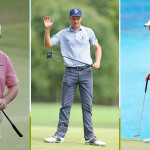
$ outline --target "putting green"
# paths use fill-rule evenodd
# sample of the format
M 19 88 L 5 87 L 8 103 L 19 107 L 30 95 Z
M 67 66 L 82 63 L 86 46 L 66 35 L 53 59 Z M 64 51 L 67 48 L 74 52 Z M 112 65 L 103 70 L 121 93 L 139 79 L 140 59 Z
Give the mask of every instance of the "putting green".
M 33 150 L 99 150 L 97 149 L 106 150 L 119 150 L 119 133 L 118 129 L 102 128 L 94 128 L 95 135 L 101 140 L 106 142 L 108 144 L 104 147 L 101 146 L 85 145 L 83 132 L 83 128 L 81 127 L 69 127 L 65 138 L 65 142 L 63 143 L 46 143 L 44 142 L 44 138 L 48 137 L 53 136 L 56 130 L 56 127 L 50 127 L 32 126 L 31 129 L 32 133 L 31 138 L 32 139 L 31 148 Z
M 135 140 L 125 139 L 121 139 L 121 150 L 149 150 L 150 148 L 150 143 L 145 143 L 141 140 Z
M 57 126 L 59 114 L 59 108 L 61 107 L 60 103 L 32 103 L 32 110 L 31 114 L 32 118 L 31 137 L 31 149 L 34 150 L 47 150 L 51 149 L 56 150 L 74 150 L 95 150 L 101 148 L 101 149 L 110 150 L 119 150 L 119 131 L 118 127 L 119 123 L 119 114 L 118 107 L 106 106 L 93 105 L 93 122 L 94 130 L 96 137 L 103 141 L 107 143 L 106 147 L 93 146 L 83 144 L 85 143 L 84 139 L 83 130 L 82 115 L 81 104 L 77 104 L 73 103 L 70 116 L 69 126 L 68 131 L 65 138 L 65 142 L 63 144 L 49 143 L 44 143 L 44 138 L 52 136 L 55 133 Z

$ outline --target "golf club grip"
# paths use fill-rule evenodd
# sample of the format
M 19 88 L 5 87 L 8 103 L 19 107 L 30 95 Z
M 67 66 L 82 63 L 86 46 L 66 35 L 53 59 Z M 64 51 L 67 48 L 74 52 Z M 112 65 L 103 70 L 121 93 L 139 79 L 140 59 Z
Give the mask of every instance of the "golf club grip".
M 149 77 L 146 79 L 145 92 L 146 94 L 147 88 Z
M 12 122 L 11 124 L 13 128 L 20 137 L 24 137 L 23 136 Z

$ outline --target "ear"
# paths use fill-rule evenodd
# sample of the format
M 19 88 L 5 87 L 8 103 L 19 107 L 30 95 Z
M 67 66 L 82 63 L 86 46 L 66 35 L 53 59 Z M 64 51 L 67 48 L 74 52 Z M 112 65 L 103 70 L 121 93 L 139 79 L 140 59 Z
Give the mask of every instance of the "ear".
M 69 19 L 71 22 L 71 17 L 69 15 Z
M 84 17 L 80 17 L 80 18 L 82 22 L 82 18 Z

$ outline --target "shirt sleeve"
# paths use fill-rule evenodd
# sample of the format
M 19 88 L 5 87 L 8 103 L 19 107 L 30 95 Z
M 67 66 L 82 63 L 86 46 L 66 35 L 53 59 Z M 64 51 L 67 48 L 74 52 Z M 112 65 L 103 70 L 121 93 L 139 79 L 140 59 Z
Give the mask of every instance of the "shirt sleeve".
M 60 39 L 58 35 L 59 34 L 55 34 L 55 35 L 51 37 L 51 42 L 53 45 L 54 46 L 60 43 Z
M 5 85 L 8 87 L 17 85 L 19 81 L 17 77 L 12 64 L 9 58 L 8 57 L 7 55 L 6 58 L 6 80 Z
M 92 29 L 89 29 L 89 40 L 91 45 L 95 45 L 98 41 Z

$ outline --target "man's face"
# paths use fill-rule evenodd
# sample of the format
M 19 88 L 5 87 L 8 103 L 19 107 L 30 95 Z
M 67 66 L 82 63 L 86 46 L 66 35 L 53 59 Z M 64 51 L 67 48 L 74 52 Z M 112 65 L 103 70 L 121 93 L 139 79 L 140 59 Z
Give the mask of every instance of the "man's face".
M 79 28 L 82 20 L 82 17 L 76 16 L 72 16 L 74 17 L 69 17 L 70 22 L 72 23 L 72 27 L 76 29 Z

